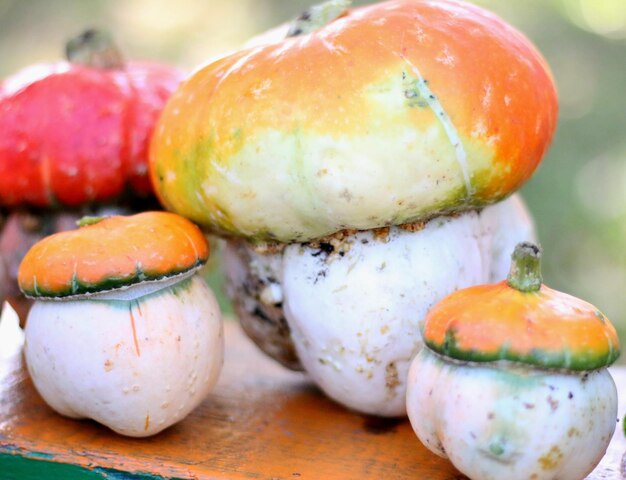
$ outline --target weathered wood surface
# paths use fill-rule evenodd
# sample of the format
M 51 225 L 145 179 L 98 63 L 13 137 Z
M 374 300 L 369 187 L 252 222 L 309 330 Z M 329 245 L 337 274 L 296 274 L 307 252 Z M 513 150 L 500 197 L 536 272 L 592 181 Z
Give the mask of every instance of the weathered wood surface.
M 448 462 L 433 455 L 420 444 L 406 420 L 379 420 L 349 412 L 328 400 L 308 382 L 304 375 L 286 371 L 261 355 L 244 336 L 236 324 L 228 322 L 226 330 L 226 354 L 225 367 L 218 385 L 210 397 L 183 422 L 152 438 L 144 439 L 124 438 L 91 421 L 75 421 L 58 416 L 46 406 L 36 392 L 24 368 L 21 353 L 0 359 L 0 479 L 138 478 L 245 479 L 407 479 L 456 480 L 464 478 Z M 621 464 L 626 444 L 620 423 L 605 458 L 589 479 L 622 479 Z M 626 368 L 612 370 L 621 395 L 619 414 L 621 419 L 626 411 Z

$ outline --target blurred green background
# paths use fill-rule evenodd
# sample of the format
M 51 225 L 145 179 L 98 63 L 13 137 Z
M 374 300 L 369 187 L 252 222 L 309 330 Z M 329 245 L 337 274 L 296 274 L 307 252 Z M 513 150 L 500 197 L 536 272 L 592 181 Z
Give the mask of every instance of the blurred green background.
M 626 0 L 476 0 L 477 4 L 487 7 L 520 29 L 538 45 L 552 67 L 558 85 L 561 109 L 557 134 L 547 157 L 534 177 L 522 190 L 535 219 L 545 254 L 544 278 L 547 284 L 596 304 L 617 324 L 622 340 L 626 339 Z M 218 54 L 238 47 L 250 37 L 295 16 L 310 3 L 305 1 L 243 0 L 0 0 L 0 77 L 4 77 L 29 64 L 57 59 L 61 54 L 65 40 L 87 27 L 98 27 L 110 30 L 129 57 L 159 59 L 190 69 Z M 220 275 L 213 272 L 211 281 L 219 285 Z

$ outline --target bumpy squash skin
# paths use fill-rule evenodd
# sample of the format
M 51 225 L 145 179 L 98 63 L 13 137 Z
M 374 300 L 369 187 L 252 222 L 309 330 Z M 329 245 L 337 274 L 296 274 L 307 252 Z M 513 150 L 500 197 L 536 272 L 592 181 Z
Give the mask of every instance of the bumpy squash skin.
M 439 456 L 446 457 L 463 473 L 474 479 L 489 480 L 548 480 L 557 479 L 580 480 L 592 471 L 604 455 L 616 426 L 617 410 L 617 391 L 612 378 L 606 369 L 585 372 L 551 371 L 529 366 L 505 364 L 467 364 L 444 358 L 425 347 L 413 361 L 408 377 L 407 410 L 414 430 L 424 445 Z
M 459 211 L 499 201 L 520 187 L 533 173 L 549 144 L 556 124 L 557 106 L 553 80 L 542 57 L 525 37 L 496 17 L 475 6 L 451 0 L 435 1 L 396 0 L 356 9 L 312 33 L 240 51 L 197 70 L 172 97 L 161 117 L 151 149 L 151 176 L 163 205 L 212 229 L 256 240 L 307 241 L 347 228 L 365 229 L 404 223 L 450 211 Z
M 88 203 L 111 201 L 127 193 L 145 197 L 152 192 L 147 166 L 148 146 L 157 118 L 170 95 L 183 77 L 176 68 L 158 64 L 130 62 L 120 69 L 102 69 L 62 62 L 28 67 L 0 83 L 0 206 L 12 208 L 22 205 L 41 207 L 75 207 Z

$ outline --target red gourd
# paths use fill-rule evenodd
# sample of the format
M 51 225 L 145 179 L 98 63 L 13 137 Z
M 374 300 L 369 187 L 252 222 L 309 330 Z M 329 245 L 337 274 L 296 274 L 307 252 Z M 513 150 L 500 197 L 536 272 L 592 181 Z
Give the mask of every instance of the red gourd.
M 67 44 L 68 61 L 30 66 L 0 83 L 0 206 L 13 207 L 26 204 L 39 207 L 66 206 L 75 207 L 85 203 L 110 201 L 128 191 L 143 196 L 151 192 L 147 168 L 147 147 L 155 122 L 171 92 L 176 88 L 182 76 L 176 68 L 154 63 L 124 62 L 106 34 L 90 30 Z

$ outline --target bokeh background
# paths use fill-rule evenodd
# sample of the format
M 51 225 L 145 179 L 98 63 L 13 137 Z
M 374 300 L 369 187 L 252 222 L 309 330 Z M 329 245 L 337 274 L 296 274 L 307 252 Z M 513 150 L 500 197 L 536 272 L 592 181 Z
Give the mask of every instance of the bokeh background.
M 551 65 L 558 85 L 561 109 L 558 131 L 552 146 L 540 169 L 522 191 L 534 215 L 545 254 L 544 279 L 549 285 L 583 298 L 597 305 L 617 324 L 622 340 L 626 343 L 626 0 L 475 0 L 477 4 L 487 7 L 520 29 L 536 43 Z M 129 57 L 159 59 L 190 69 L 221 53 L 235 49 L 252 36 L 295 16 L 311 2 L 297 0 L 0 0 L 0 77 L 4 77 L 29 64 L 57 59 L 62 54 L 64 42 L 87 27 L 98 27 L 110 30 Z M 220 285 L 219 272 L 210 273 L 212 283 Z M 355 4 L 373 3 L 356 0 Z

